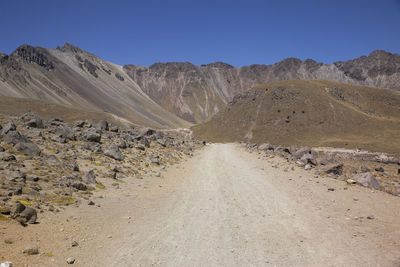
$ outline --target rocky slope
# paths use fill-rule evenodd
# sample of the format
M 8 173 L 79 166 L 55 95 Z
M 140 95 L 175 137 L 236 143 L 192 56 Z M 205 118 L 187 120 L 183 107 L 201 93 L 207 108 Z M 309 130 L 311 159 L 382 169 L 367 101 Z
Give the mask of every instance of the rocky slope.
M 27 113 L 20 117 L 9 117 L 0 115 L 0 221 L 14 218 L 22 224 L 35 223 L 39 211 L 48 211 L 55 212 L 67 205 L 94 204 L 90 199 L 95 190 L 105 190 L 104 182 L 118 188 L 127 177 L 140 179 L 144 176 L 160 176 L 163 169 L 167 166 L 180 161 L 183 157 L 192 155 L 193 150 L 200 145 L 193 140 L 189 131 L 185 130 L 156 130 L 138 127 L 119 127 L 106 121 L 87 121 L 82 120 L 68 123 L 56 118 L 47 121 L 42 119 L 33 113 Z M 30 214 L 21 213 L 25 206 L 29 207 Z
M 336 62 L 332 64 L 323 64 L 310 59 L 304 61 L 294 58 L 289 58 L 272 65 L 253 65 L 236 68 L 228 64 L 219 62 L 205 65 L 197 66 L 187 62 L 183 63 L 157 63 L 147 67 L 128 65 L 123 68 L 131 78 L 140 86 L 143 91 L 155 101 L 168 110 L 184 119 L 194 123 L 203 122 L 215 114 L 238 93 L 246 90 L 256 85 L 269 82 L 294 79 L 324 79 L 353 84 L 365 85 L 400 90 L 400 56 L 380 50 L 372 52 L 368 57 L 364 56 L 345 62 Z
M 102 60 L 98 57 L 69 44 L 63 46 L 56 49 L 47 49 L 25 45 L 20 46 L 9 56 L 2 54 L 0 58 L 0 94 L 4 96 L 33 99 L 38 100 L 88 109 L 93 111 L 110 113 L 139 124 L 143 124 L 156 127 L 176 127 L 188 125 L 184 121 L 166 111 L 149 98 L 129 76 L 124 73 L 122 67 Z
M 192 127 L 196 137 L 207 140 L 220 142 L 243 141 L 254 143 L 270 142 L 279 145 L 296 145 L 347 147 L 360 147 L 375 151 L 400 152 L 400 91 L 362 86 L 356 86 L 323 80 L 290 80 L 256 86 L 252 89 L 236 96 L 229 104 L 208 122 Z

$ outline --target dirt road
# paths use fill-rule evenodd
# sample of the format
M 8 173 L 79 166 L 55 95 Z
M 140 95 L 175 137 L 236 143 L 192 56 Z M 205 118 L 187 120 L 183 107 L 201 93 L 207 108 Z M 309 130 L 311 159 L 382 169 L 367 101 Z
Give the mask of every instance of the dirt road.
M 79 249 L 62 250 L 44 265 L 65 264 L 66 257 L 71 256 L 76 259 L 75 266 L 296 266 L 400 266 L 400 198 L 357 186 L 348 186 L 343 182 L 329 178 L 317 177 L 311 172 L 295 167 L 279 157 L 271 158 L 261 154 L 247 152 L 237 144 L 217 144 L 208 146 L 190 159 L 164 173 L 162 177 L 128 183 L 118 192 L 107 192 L 95 202 L 101 204 L 101 208 L 82 207 L 79 212 L 79 228 L 70 224 L 64 225 L 66 235 L 70 235 L 68 242 L 74 239 L 83 240 Z M 65 216 L 73 216 L 75 210 L 68 209 Z

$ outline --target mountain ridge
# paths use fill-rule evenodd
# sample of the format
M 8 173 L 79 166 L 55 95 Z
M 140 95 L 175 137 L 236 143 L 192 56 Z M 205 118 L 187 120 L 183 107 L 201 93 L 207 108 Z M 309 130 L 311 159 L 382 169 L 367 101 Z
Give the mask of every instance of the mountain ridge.
M 323 79 L 350 84 L 370 86 L 400 90 L 400 55 L 382 50 L 374 50 L 367 56 L 363 56 L 347 61 L 338 61 L 331 64 L 326 64 L 310 59 L 302 60 L 291 57 L 270 65 L 254 64 L 248 66 L 236 67 L 220 61 L 197 66 L 189 62 L 179 62 L 155 63 L 149 66 L 126 65 L 122 66 L 106 61 L 70 43 L 66 43 L 62 46 L 52 49 L 22 45 L 9 55 L 0 54 L 0 94 L 12 97 L 21 97 L 47 101 L 54 103 L 71 105 L 109 112 L 137 123 L 142 123 L 157 127 L 178 127 L 205 122 L 217 113 L 237 95 L 259 84 L 294 79 Z

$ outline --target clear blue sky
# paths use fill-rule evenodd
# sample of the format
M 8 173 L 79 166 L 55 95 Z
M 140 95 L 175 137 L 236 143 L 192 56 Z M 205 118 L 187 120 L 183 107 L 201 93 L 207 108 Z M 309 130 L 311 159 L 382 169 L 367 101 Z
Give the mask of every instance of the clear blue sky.
M 233 0 L 159 1 L 152 0 L 130 1 L 111 0 L 107 1 L 22 0 L 2 0 L 0 16 L 0 51 L 8 54 L 23 43 L 50 48 L 54 48 L 66 42 L 74 44 L 109 61 L 119 64 L 149 65 L 155 62 L 180 61 L 189 61 L 197 65 L 218 61 L 223 61 L 236 66 L 248 65 L 256 63 L 271 64 L 288 57 L 296 57 L 302 59 L 311 58 L 322 62 L 329 63 L 339 60 L 345 60 L 368 54 L 374 49 L 382 49 L 395 53 L 400 53 L 400 0 L 295 0 L 291 1 L 285 0 L 253 0 L 237 1 Z

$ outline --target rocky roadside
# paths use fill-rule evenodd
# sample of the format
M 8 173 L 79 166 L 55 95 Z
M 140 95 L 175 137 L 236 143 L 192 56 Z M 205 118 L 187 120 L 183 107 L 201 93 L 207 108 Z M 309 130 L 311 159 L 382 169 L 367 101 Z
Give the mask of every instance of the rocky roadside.
M 260 144 L 262 145 L 242 143 L 249 151 L 253 152 L 255 151 L 268 157 L 273 157 L 278 156 L 284 158 L 292 164 L 292 170 L 296 167 L 304 168 L 306 170 L 314 172 L 316 177 L 329 177 L 340 180 L 346 181 L 349 186 L 356 184 L 376 190 L 383 191 L 396 196 L 400 196 L 400 157 L 383 153 L 377 153 L 359 150 L 352 150 L 321 148 L 301 147 L 291 146 L 289 147 L 275 146 L 269 143 Z
M 127 179 L 141 179 L 148 176 L 161 177 L 163 170 L 169 166 L 179 162 L 187 156 L 191 156 L 194 150 L 201 145 L 192 138 L 190 131 L 184 129 L 180 130 L 157 130 L 140 127 L 120 127 L 116 125 L 111 125 L 106 121 L 78 121 L 71 123 L 67 123 L 60 119 L 55 118 L 48 121 L 43 120 L 33 113 L 27 113 L 20 117 L 12 117 L 0 115 L 0 224 L 5 224 L 17 222 L 23 226 L 29 227 L 39 221 L 43 213 L 49 213 L 56 214 L 63 211 L 66 206 L 78 207 L 82 205 L 97 205 L 92 199 L 94 193 L 109 189 L 105 184 L 111 185 L 112 189 L 118 189 L 123 186 Z M 27 249 L 20 253 L 32 255 L 38 249 L 31 249 L 27 243 Z M 0 262 L 7 260 L 5 255 L 0 255 Z M 1 241 L 6 244 L 14 241 L 6 239 Z

